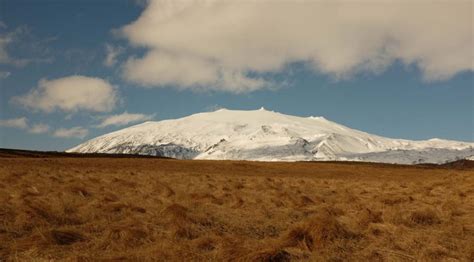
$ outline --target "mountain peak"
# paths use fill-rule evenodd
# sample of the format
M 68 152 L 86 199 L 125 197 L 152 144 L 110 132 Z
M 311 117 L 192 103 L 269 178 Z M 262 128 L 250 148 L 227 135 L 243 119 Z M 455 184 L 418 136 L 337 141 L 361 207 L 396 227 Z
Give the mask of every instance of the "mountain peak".
M 263 106 L 258 109 L 252 110 L 237 110 L 225 108 L 220 108 L 216 110 L 212 111 L 208 112 L 210 113 L 219 112 L 227 112 L 240 113 L 244 113 L 261 112 L 273 112 L 275 111 L 270 111 L 265 108 Z M 198 112 L 197 114 L 199 114 Z

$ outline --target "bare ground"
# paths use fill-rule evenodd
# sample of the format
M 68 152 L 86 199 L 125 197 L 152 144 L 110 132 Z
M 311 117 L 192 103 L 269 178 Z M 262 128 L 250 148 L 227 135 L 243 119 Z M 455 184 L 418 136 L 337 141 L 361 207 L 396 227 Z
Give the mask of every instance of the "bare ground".
M 431 166 L 418 167 L 353 163 L 270 163 L 227 161 L 185 161 L 152 158 L 60 157 L 53 155 L 20 156 L 4 154 L 0 158 L 0 261 L 58 260 L 79 261 L 112 260 L 159 261 L 417 261 L 474 261 L 474 170 L 468 165 L 452 166 L 443 168 Z

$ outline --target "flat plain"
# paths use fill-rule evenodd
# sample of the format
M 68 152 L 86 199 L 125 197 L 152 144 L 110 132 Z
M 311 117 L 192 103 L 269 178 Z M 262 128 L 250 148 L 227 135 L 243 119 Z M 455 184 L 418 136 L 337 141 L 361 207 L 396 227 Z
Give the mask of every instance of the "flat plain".
M 470 161 L 462 161 L 450 166 L 408 166 L 360 163 L 304 162 L 189 161 L 172 159 L 102 156 L 80 157 L 76 155 L 46 154 L 15 154 L 0 151 L 0 261 L 94 261 L 98 260 L 167 261 L 474 261 L 474 170 Z

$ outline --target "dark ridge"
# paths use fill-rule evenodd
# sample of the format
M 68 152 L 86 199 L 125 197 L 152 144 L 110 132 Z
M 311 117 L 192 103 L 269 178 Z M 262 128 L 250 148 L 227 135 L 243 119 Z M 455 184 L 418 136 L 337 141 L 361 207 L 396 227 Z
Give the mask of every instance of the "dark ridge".
M 420 167 L 435 168 L 457 169 L 462 170 L 469 170 L 474 169 L 474 161 L 465 159 L 460 159 L 462 160 L 457 160 L 450 162 L 449 162 L 442 164 L 428 164 L 430 163 L 417 164 L 416 166 Z
M 474 169 L 474 161 L 470 160 L 463 159 L 459 160 L 442 164 L 426 163 L 416 164 L 411 165 L 409 164 L 385 163 L 370 162 L 356 161 L 298 161 L 298 163 L 319 164 L 335 164 L 359 166 L 374 166 L 392 168 L 413 168 L 413 167 L 425 169 L 441 168 L 448 169 L 452 169 L 467 170 Z
M 474 161 L 465 159 L 461 159 L 463 160 L 459 160 L 447 163 L 441 165 L 442 167 L 458 169 L 474 169 Z
M 415 167 L 426 168 L 436 168 L 441 166 L 437 164 L 422 164 L 412 165 L 408 164 L 388 163 L 371 162 L 355 161 L 338 161 L 330 160 L 328 161 L 297 161 L 298 163 L 319 164 L 336 164 L 362 166 L 374 166 L 394 168 L 404 168 L 406 167 L 411 168 Z
M 12 149 L 0 148 L 0 158 L 16 158 L 20 157 L 35 158 L 61 157 L 66 157 L 89 158 L 149 158 L 172 159 L 168 157 L 156 156 L 147 155 L 131 154 L 119 154 L 97 153 L 70 153 L 58 151 L 36 151 L 32 150 Z
M 119 154 L 97 153 L 70 153 L 58 151 L 40 151 L 16 149 L 12 149 L 0 148 L 0 158 L 60 158 L 64 157 L 79 158 L 139 158 L 162 159 L 173 159 L 175 158 L 160 156 L 132 154 Z M 415 167 L 422 168 L 443 168 L 450 169 L 469 170 L 474 169 L 474 161 L 463 159 L 443 164 L 420 164 L 414 165 L 383 163 L 365 162 L 353 161 L 296 161 L 299 163 L 324 165 L 325 164 L 351 165 L 370 166 L 389 167 L 402 168 L 406 167 L 411 168 Z M 238 160 L 234 162 L 248 162 L 245 160 Z M 219 160 L 210 160 L 214 162 Z

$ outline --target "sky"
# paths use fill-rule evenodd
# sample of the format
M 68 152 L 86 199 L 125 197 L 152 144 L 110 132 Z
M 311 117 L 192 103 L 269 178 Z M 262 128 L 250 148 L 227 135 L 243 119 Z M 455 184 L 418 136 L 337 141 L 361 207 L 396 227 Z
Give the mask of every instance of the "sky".
M 0 147 L 39 150 L 65 150 L 94 137 L 145 121 L 171 119 L 220 108 L 252 110 L 262 107 L 282 113 L 300 116 L 321 116 L 346 126 L 382 136 L 417 140 L 433 138 L 467 141 L 474 141 L 474 52 L 473 0 L 436 1 L 426 0 L 305 0 L 241 0 L 184 0 L 180 1 L 148 0 L 0 0 Z

